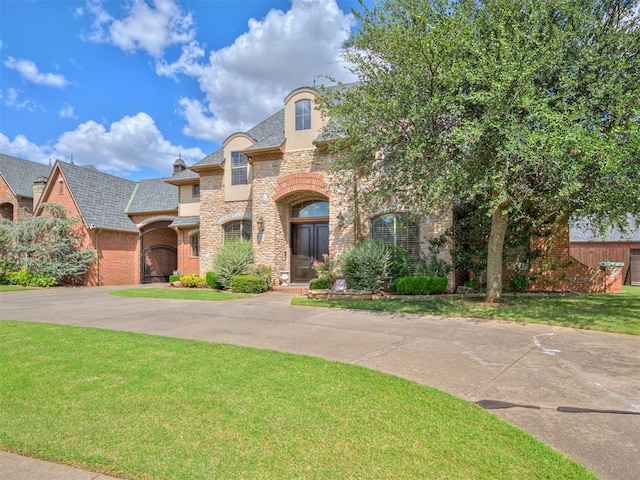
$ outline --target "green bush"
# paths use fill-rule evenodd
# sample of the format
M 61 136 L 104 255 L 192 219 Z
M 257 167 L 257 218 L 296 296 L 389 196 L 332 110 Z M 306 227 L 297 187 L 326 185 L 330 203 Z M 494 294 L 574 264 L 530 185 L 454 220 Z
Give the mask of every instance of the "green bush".
M 187 275 L 181 275 L 180 280 L 182 286 L 192 288 L 203 288 L 207 286 L 207 282 L 205 278 L 201 276 L 193 274 Z
M 254 265 L 254 252 L 252 243 L 248 241 L 230 241 L 223 246 L 214 257 L 213 262 L 213 270 L 215 273 L 215 279 L 223 288 L 227 289 L 231 287 L 231 279 L 237 275 L 246 275 L 251 273 Z
M 272 279 L 273 273 L 273 269 L 266 265 L 258 265 L 253 268 L 251 273 L 252 275 L 264 277 L 267 283 L 268 290 L 272 289 L 273 282 Z
M 237 275 L 232 277 L 231 282 L 231 288 L 234 293 L 248 293 L 252 294 L 261 293 L 268 291 L 268 287 L 266 279 L 262 276 L 252 275 Z
M 212 271 L 207 271 L 206 274 L 205 279 L 206 277 L 206 283 L 213 289 L 223 289 L 222 285 L 217 282 L 216 279 L 215 273 Z
M 16 271 L 3 273 L 4 280 L 7 284 L 34 287 L 48 287 L 57 286 L 59 283 L 57 279 L 51 276 L 39 275 L 27 269 Z
M 169 276 L 169 282 L 172 283 L 180 280 L 181 275 L 175 274 Z
M 329 280 L 325 278 L 313 278 L 309 283 L 309 289 L 314 290 L 318 290 L 329 289 L 330 287 Z
M 410 276 L 406 277 L 401 277 L 396 279 L 396 289 L 399 294 L 408 295 L 423 295 L 440 294 L 446 291 L 448 282 L 446 277 L 420 276 Z
M 369 239 L 361 244 L 357 245 L 349 250 L 341 257 L 344 265 L 343 272 L 348 284 L 349 288 L 376 292 L 381 290 L 383 283 L 389 275 L 391 264 L 391 253 L 383 241 L 373 239 Z

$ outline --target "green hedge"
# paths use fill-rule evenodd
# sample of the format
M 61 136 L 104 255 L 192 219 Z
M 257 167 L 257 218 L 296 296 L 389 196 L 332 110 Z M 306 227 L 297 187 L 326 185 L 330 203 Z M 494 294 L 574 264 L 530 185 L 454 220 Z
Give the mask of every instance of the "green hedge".
M 209 271 L 207 272 L 206 273 L 206 283 L 213 289 L 221 289 L 224 287 L 216 280 L 216 276 L 213 271 Z
M 309 283 L 309 289 L 314 290 L 319 290 L 328 289 L 330 288 L 329 281 L 328 279 L 322 278 L 313 278 Z
M 406 295 L 421 295 L 440 294 L 446 292 L 447 286 L 447 278 L 443 277 L 421 276 L 408 276 L 406 277 L 401 277 L 396 279 L 396 290 L 399 294 Z
M 180 280 L 181 275 L 177 274 L 174 274 L 169 276 L 169 282 L 172 283 Z
M 249 275 L 236 275 L 231 278 L 231 290 L 236 293 L 262 293 L 268 291 L 268 287 L 267 280 L 263 276 Z
M 2 284 L 16 285 L 32 287 L 50 287 L 57 286 L 59 283 L 56 278 L 48 276 L 37 274 L 32 271 L 25 269 L 22 270 L 6 272 L 2 274 Z

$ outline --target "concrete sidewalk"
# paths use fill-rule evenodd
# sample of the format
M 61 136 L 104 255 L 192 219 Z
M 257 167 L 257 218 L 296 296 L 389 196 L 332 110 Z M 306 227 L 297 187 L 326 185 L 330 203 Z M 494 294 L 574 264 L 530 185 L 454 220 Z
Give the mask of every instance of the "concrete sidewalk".
M 518 323 L 302 307 L 291 307 L 291 294 L 273 293 L 249 299 L 215 303 L 194 301 L 134 299 L 107 295 L 113 287 L 97 287 L 0 293 L 0 318 L 69 324 L 249 346 L 310 355 L 356 364 L 393 374 L 435 387 L 471 401 L 496 400 L 506 404 L 535 405 L 540 409 L 508 408 L 492 411 L 507 421 L 528 431 L 556 449 L 582 463 L 604 479 L 636 480 L 640 475 L 640 337 Z M 28 469 L 40 462 L 26 460 L 8 476 L 3 476 L 5 464 L 12 465 L 6 454 L 0 454 L 0 479 L 109 478 L 104 476 L 53 476 L 48 466 L 41 468 L 42 477 Z M 576 407 L 591 409 L 590 413 L 562 413 L 557 407 Z M 629 415 L 606 413 L 625 410 Z

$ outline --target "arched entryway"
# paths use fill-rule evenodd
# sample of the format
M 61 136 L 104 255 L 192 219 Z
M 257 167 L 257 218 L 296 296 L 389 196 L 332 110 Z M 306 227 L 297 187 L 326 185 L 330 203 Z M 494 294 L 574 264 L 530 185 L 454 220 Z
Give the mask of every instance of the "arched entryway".
M 292 205 L 290 213 L 291 243 L 291 281 L 296 283 L 307 282 L 316 276 L 313 267 L 313 261 L 322 261 L 324 255 L 329 253 L 329 202 L 325 200 L 307 200 Z
M 177 236 L 174 230 L 168 227 L 171 221 L 160 221 L 148 224 L 141 228 L 140 233 L 140 240 L 141 264 L 140 268 L 141 276 L 140 283 L 169 282 L 169 277 L 177 268 Z
M 14 205 L 10 203 L 3 203 L 1 204 L 0 205 L 0 218 L 2 218 L 8 220 L 12 222 L 14 221 Z

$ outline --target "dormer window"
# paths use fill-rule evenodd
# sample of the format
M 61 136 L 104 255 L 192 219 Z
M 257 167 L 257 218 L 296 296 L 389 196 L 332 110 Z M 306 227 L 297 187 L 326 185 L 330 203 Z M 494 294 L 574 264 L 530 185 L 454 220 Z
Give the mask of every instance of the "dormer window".
M 238 152 L 231 152 L 231 173 L 232 177 L 231 185 L 246 185 L 248 182 L 248 168 L 247 157 L 242 154 Z
M 301 100 L 295 103 L 295 131 L 303 130 L 307 130 L 311 129 L 311 100 L 305 99 L 307 100 Z

